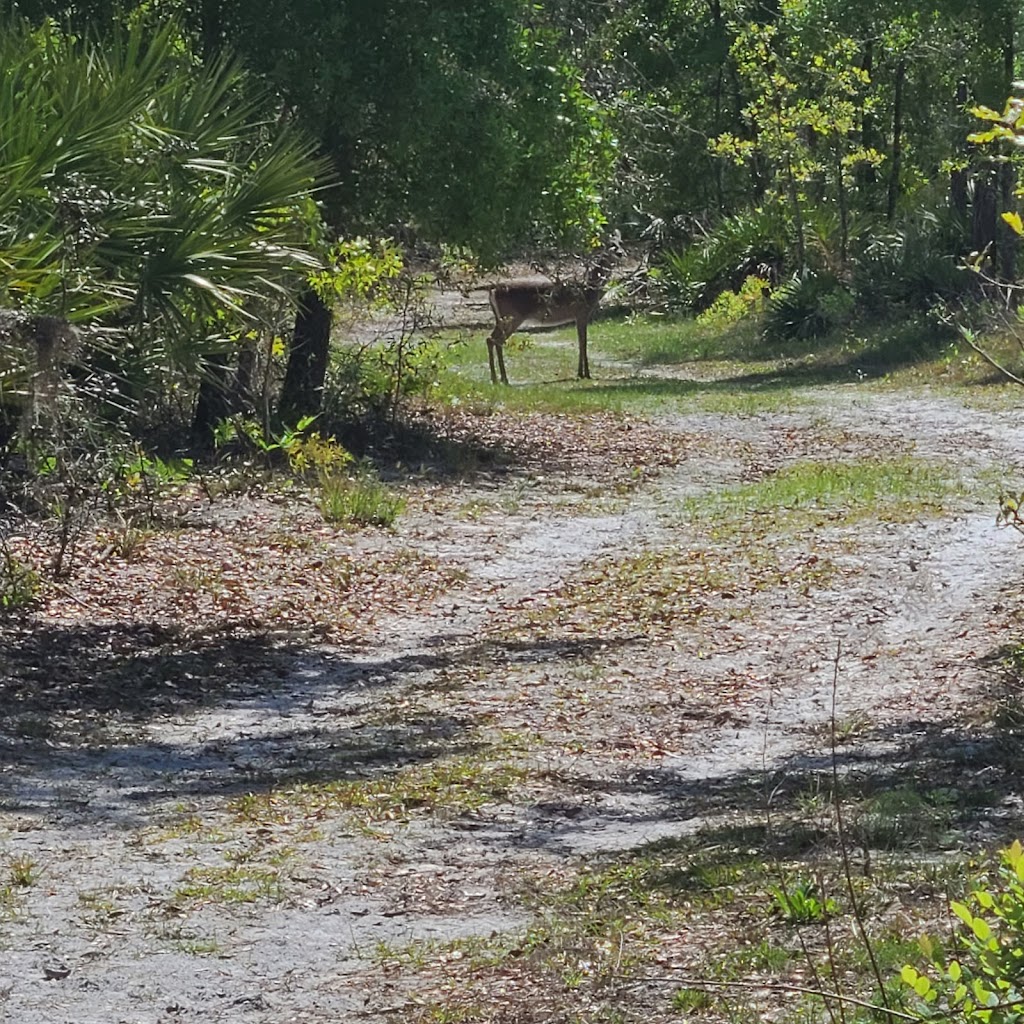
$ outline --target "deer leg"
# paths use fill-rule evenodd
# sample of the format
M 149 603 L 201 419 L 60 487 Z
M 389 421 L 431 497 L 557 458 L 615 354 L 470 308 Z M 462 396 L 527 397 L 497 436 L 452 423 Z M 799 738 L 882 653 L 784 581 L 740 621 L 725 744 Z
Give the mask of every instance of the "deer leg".
M 488 338 L 487 343 L 490 372 L 492 384 L 497 384 L 500 376 L 501 383 L 507 385 L 509 383 L 506 372 L 503 353 L 504 342 L 507 336 L 497 327 Z
M 497 384 L 497 379 L 495 356 L 495 347 L 497 343 L 495 339 L 495 333 L 488 336 L 486 343 L 487 347 L 490 373 L 492 384 Z
M 586 317 L 579 317 L 577 321 L 578 349 L 578 379 L 590 379 L 591 375 L 590 372 L 587 345 L 587 332 L 588 322 Z

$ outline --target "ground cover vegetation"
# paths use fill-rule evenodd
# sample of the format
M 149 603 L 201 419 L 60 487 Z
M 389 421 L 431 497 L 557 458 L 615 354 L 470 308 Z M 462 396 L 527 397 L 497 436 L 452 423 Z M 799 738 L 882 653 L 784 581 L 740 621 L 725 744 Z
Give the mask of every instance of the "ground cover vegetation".
M 1020 383 L 1018 3 L 871 0 L 0 0 L 0 1002 L 45 1021 L 49 1008 L 23 983 L 37 968 L 55 985 L 116 962 L 121 937 L 138 964 L 157 953 L 229 963 L 254 916 L 295 945 L 290 973 L 316 961 L 307 1017 L 464 1021 L 1018 1020 L 1024 896 L 1019 785 L 1022 663 L 1012 554 L 991 556 L 977 538 L 1006 477 L 1022 472 L 1012 418 Z M 564 273 L 619 252 L 605 307 L 594 330 L 594 381 L 571 381 L 568 334 L 509 343 L 512 389 L 491 385 L 483 281 L 526 263 Z M 234 999 L 222 1013 L 285 1019 L 225 966 L 225 996 L 202 982 L 152 1004 L 204 1018 L 209 1000 Z M 129 1013 L 83 1002 L 112 980 L 62 989 L 63 1010 Z M 69 936 L 41 968 L 27 952 L 29 932 Z M 1021 531 L 1020 481 L 1007 480 L 998 517 Z M 255 953 L 269 993 L 295 992 Z M 838 698 L 848 674 L 864 696 L 847 709 Z

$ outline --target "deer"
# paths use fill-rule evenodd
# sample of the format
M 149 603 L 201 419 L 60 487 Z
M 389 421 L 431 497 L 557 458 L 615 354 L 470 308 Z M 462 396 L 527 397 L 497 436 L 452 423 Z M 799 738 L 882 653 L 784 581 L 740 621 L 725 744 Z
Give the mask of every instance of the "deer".
M 494 285 L 489 290 L 489 301 L 495 317 L 495 327 L 487 339 L 488 356 L 492 383 L 508 385 L 503 351 L 506 340 L 524 325 L 551 327 L 575 323 L 578 343 L 578 379 L 587 379 L 591 377 L 587 348 L 587 329 L 604 295 L 611 272 L 611 249 L 602 253 L 582 281 L 538 281 L 534 279 L 514 279 Z

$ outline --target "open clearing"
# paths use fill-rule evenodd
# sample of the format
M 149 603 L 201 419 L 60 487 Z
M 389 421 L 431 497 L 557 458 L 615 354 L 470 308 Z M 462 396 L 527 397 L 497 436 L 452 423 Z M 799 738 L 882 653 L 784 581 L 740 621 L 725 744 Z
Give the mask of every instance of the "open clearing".
M 400 484 L 409 504 L 393 532 L 328 528 L 302 493 L 264 491 L 209 501 L 196 491 L 169 501 L 164 523 L 124 559 L 102 535 L 85 543 L 75 569 L 32 614 L 0 626 L 0 1016 L 19 1024 L 51 1022 L 584 1021 L 782 1019 L 802 999 L 698 983 L 760 980 L 819 986 L 806 965 L 822 953 L 821 924 L 799 928 L 779 912 L 773 889 L 830 885 L 839 873 L 832 789 L 842 786 L 849 849 L 875 941 L 893 946 L 888 978 L 958 883 L 961 853 L 1003 844 L 1021 829 L 1019 723 L 1006 699 L 1006 650 L 1019 638 L 1021 537 L 994 522 L 1000 482 L 1024 478 L 1024 444 L 1011 414 L 966 407 L 962 394 L 855 381 L 790 387 L 783 401 L 734 411 L 698 401 L 700 366 L 650 368 L 621 382 L 633 394 L 658 389 L 654 414 L 453 413 L 438 424 L 466 459 L 458 473 L 427 473 Z M 833 944 L 850 960 L 849 989 L 862 985 L 848 891 L 836 881 Z M 594 386 L 615 387 L 608 365 Z

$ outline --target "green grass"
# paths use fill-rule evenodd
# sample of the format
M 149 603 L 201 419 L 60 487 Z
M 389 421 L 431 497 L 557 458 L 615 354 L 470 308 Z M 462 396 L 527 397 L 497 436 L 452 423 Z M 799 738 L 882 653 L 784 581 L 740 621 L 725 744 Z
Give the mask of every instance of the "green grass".
M 628 411 L 649 414 L 677 410 L 742 415 L 796 408 L 805 400 L 802 389 L 826 384 L 879 382 L 975 384 L 992 376 L 974 355 L 964 355 L 951 333 L 923 318 L 894 324 L 868 325 L 815 340 L 768 346 L 760 337 L 757 324 L 749 320 L 722 331 L 670 316 L 640 315 L 619 319 L 601 319 L 590 327 L 590 348 L 594 381 L 575 381 L 575 329 L 514 335 L 505 348 L 512 387 L 490 385 L 483 329 L 450 349 L 447 370 L 441 374 L 434 396 L 439 402 L 487 406 L 497 403 L 511 409 L 562 412 Z
M 176 901 L 200 904 L 247 904 L 259 902 L 279 902 L 284 894 L 280 868 L 250 864 L 230 864 L 221 866 L 196 867 L 189 870 L 173 896 Z
M 755 482 L 687 500 L 685 510 L 689 519 L 700 521 L 747 523 L 754 516 L 772 516 L 777 526 L 823 517 L 830 521 L 849 523 L 875 516 L 896 521 L 918 515 L 940 513 L 949 499 L 962 493 L 962 487 L 957 477 L 946 466 L 907 457 L 894 459 L 866 459 L 849 462 L 799 461 Z
M 496 403 L 513 410 L 565 413 L 618 412 L 648 413 L 696 410 L 742 415 L 795 407 L 802 400 L 784 378 L 777 378 L 777 363 L 765 353 L 755 354 L 751 334 L 714 334 L 689 322 L 662 318 L 599 321 L 591 330 L 593 381 L 575 379 L 576 338 L 574 328 L 534 335 L 517 335 L 505 346 L 512 386 L 490 385 L 483 337 L 474 337 L 450 351 L 447 368 L 441 375 L 432 400 L 447 404 L 486 407 Z M 681 367 L 675 375 L 664 376 L 665 367 Z M 662 367 L 658 374 L 648 368 Z
M 11 885 L 24 888 L 34 886 L 39 879 L 41 871 L 34 859 L 27 855 L 20 855 L 10 858 L 8 865 L 8 873 Z
M 332 813 L 350 813 L 357 821 L 369 827 L 408 820 L 413 813 L 462 813 L 505 798 L 509 789 L 524 778 L 525 773 L 515 767 L 478 758 L 463 757 L 446 759 L 408 766 L 390 774 L 367 780 L 338 780 L 304 783 L 258 795 L 250 794 L 233 801 L 230 808 L 237 818 L 265 823 L 319 820 Z
M 319 482 L 318 505 L 325 520 L 329 523 L 362 526 L 392 527 L 405 507 L 406 500 L 370 474 L 365 473 L 352 477 L 337 475 L 324 475 Z

